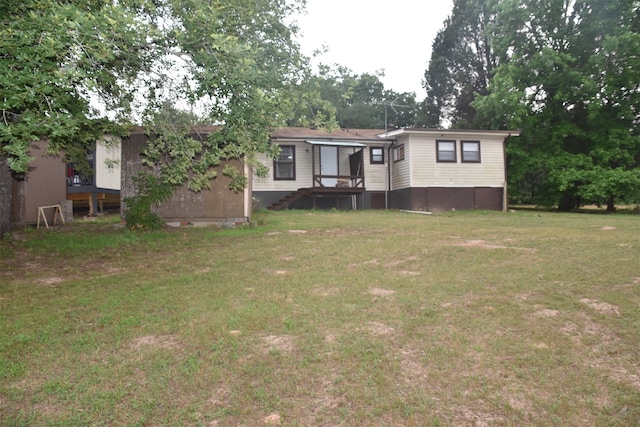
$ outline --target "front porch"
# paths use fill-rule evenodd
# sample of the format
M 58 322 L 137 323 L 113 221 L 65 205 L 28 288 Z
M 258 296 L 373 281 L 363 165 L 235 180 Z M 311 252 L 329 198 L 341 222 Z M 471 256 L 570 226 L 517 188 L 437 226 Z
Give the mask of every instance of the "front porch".
M 305 140 L 311 146 L 312 182 L 312 187 L 301 188 L 287 195 L 271 205 L 268 209 L 275 210 L 286 208 L 293 202 L 303 197 L 311 197 L 313 209 L 318 208 L 317 198 L 335 198 L 335 208 L 340 209 L 340 199 L 350 198 L 351 209 L 357 209 L 362 206 L 362 195 L 365 191 L 364 154 L 364 144 L 354 142 Z

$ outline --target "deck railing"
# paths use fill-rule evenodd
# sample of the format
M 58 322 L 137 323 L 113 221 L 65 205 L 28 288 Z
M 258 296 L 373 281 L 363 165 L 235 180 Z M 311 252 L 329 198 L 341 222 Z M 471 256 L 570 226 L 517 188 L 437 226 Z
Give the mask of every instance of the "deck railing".
M 365 181 L 364 176 L 358 175 L 313 175 L 313 187 L 315 188 L 319 187 L 332 188 L 330 187 L 339 188 L 359 188 L 363 189 L 365 186 Z M 326 185 L 322 180 L 336 180 L 336 184 L 332 185 Z

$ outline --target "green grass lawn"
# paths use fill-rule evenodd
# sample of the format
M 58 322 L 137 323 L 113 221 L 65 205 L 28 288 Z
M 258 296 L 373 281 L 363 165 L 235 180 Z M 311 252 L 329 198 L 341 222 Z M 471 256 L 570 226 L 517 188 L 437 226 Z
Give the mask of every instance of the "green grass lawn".
M 0 245 L 0 424 L 5 425 L 116 425 L 173 426 L 300 425 L 474 426 L 573 425 L 627 426 L 640 424 L 640 215 L 562 214 L 543 212 L 452 212 L 429 216 L 389 211 L 336 212 L 290 211 L 256 214 L 257 226 L 239 229 L 185 228 L 143 233 L 128 232 L 117 226 L 120 218 L 45 230 L 19 231 Z

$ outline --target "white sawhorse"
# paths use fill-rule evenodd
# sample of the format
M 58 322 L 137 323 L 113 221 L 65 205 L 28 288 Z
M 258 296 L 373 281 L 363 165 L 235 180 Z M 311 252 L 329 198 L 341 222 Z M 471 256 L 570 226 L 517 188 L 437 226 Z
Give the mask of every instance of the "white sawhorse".
M 42 206 L 38 208 L 37 229 L 40 225 L 40 219 L 42 218 L 47 228 L 50 228 L 44 211 L 46 209 L 54 209 L 54 216 L 53 225 L 55 225 L 59 214 L 63 224 L 66 224 L 64 217 L 61 210 L 61 204 L 56 204 L 58 205 Z

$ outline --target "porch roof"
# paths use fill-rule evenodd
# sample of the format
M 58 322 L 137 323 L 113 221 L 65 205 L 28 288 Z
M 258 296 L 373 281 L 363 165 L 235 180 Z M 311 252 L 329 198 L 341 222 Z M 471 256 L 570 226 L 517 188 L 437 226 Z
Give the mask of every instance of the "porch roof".
M 338 146 L 339 147 L 366 147 L 366 145 L 361 143 L 348 141 L 342 141 L 322 140 L 306 140 L 304 141 L 312 145 Z

